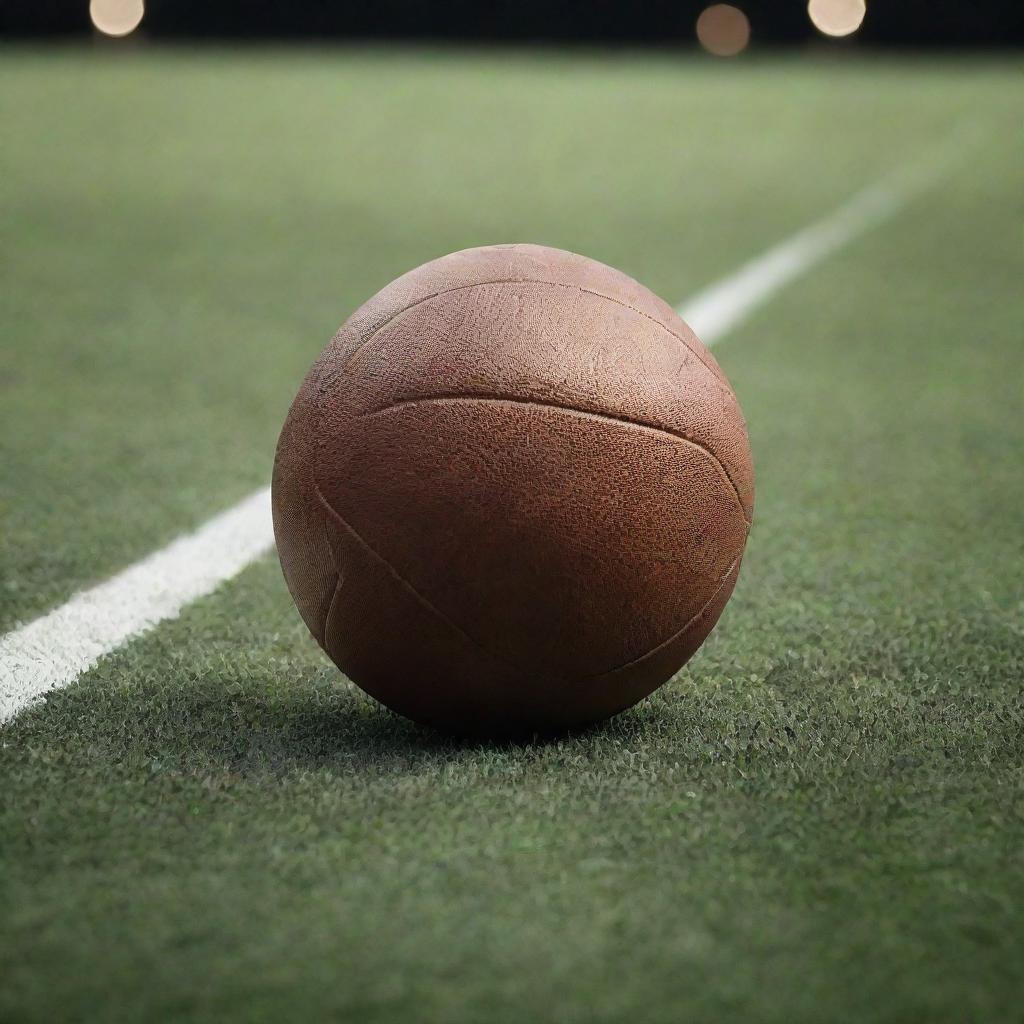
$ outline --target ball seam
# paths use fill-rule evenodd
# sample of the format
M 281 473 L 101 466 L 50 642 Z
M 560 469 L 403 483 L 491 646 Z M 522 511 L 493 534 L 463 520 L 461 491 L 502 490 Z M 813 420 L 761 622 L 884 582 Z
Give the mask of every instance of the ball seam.
M 369 334 L 362 336 L 359 344 L 346 361 L 342 371 L 346 372 L 355 359 L 378 334 L 402 315 L 430 300 L 456 292 L 499 284 L 525 284 L 564 288 L 601 298 L 632 311 L 654 323 L 675 339 L 709 371 L 719 384 L 725 384 L 720 374 L 704 357 L 701 352 L 690 344 L 685 337 L 673 330 L 663 321 L 631 304 L 608 294 L 578 285 L 530 278 L 496 278 L 442 289 L 424 296 L 396 311 L 371 330 Z
M 334 507 L 323 494 L 318 485 L 314 484 L 315 493 L 325 512 L 353 537 L 364 550 L 383 565 L 397 582 L 439 619 L 481 653 L 517 673 L 530 673 L 544 677 L 548 674 L 535 669 L 523 667 L 490 650 L 439 609 L 402 575 L 393 564 L 376 550 Z M 596 680 L 623 670 L 644 661 L 686 633 L 700 618 L 717 597 L 740 562 L 745 545 L 745 536 L 734 558 L 715 589 L 698 611 L 688 619 L 685 624 L 663 641 L 636 657 L 622 664 L 601 672 L 575 678 L 582 680 Z M 325 641 L 323 646 L 326 651 L 327 628 L 338 589 L 336 586 L 324 627 Z
M 747 529 L 751 524 L 737 486 L 727 468 L 712 450 L 694 438 L 676 430 L 608 412 L 585 409 L 548 400 L 531 399 L 493 394 L 475 394 L 466 393 L 428 396 L 398 400 L 386 406 L 359 414 L 360 420 L 413 405 L 450 402 L 505 403 L 546 408 L 584 417 L 611 422 L 664 435 L 675 441 L 680 441 L 701 451 L 711 459 L 729 486 Z
M 591 680 L 601 679 L 637 665 L 653 656 L 686 634 L 700 619 L 714 602 L 739 566 L 745 546 L 745 541 L 741 545 L 738 553 L 721 579 L 717 587 L 697 612 L 679 629 L 663 641 L 642 654 L 620 665 L 596 674 L 584 677 Z
M 516 673 L 533 672 L 502 657 L 484 646 L 438 608 L 418 590 L 382 555 L 338 512 L 322 493 L 318 485 L 314 484 L 316 494 L 325 511 L 369 554 L 383 565 L 397 582 L 438 618 L 466 640 L 469 644 L 487 657 L 502 664 Z M 327 629 L 328 615 L 325 625 L 325 640 Z

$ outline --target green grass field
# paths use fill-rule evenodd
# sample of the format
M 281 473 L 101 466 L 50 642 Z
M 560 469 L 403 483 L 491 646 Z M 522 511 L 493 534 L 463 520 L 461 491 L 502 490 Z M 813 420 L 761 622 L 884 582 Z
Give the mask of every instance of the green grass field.
M 513 54 L 99 50 L 4 51 L 0 63 L 0 253 L 0 632 L 30 619 L 204 521 L 268 480 L 276 435 L 303 372 L 340 322 L 365 298 L 409 267 L 454 248 L 507 240 L 541 241 L 612 263 L 677 303 L 933 145 L 965 119 L 979 126 L 979 148 L 907 208 L 779 294 L 715 349 L 745 408 L 758 475 L 756 519 L 738 591 L 706 647 L 672 683 L 601 729 L 547 743 L 496 745 L 453 741 L 391 716 L 339 676 L 306 633 L 270 556 L 0 731 L 0 1019 L 7 1021 L 553 1021 L 1004 1022 L 1024 1020 L 1024 452 L 1019 68 L 980 61 L 746 61 Z

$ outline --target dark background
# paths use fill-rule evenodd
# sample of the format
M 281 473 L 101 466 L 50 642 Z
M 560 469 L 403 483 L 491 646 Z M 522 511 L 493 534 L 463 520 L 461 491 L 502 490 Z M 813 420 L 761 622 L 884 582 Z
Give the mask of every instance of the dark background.
M 683 0 L 440 0 L 276 0 L 148 0 L 141 33 L 151 39 L 223 40 L 228 39 L 404 39 L 616 44 L 669 44 L 692 41 L 695 18 L 708 3 Z M 966 48 L 985 46 L 1019 46 L 1024 40 L 1024 0 L 869 0 L 861 31 L 839 45 Z M 91 36 L 87 0 L 0 0 L 0 33 L 9 36 Z M 810 23 L 803 0 L 733 0 L 750 18 L 754 43 L 797 44 L 820 38 Z

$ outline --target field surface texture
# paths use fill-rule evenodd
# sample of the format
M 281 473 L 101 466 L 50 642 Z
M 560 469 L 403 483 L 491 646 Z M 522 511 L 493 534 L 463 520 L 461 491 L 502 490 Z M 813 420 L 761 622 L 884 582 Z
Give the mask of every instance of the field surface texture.
M 411 725 L 378 707 L 328 665 L 300 621 L 271 555 L 0 730 L 0 1020 L 201 1021 L 332 1019 L 365 1022 L 1020 1021 L 1024 999 L 1024 653 L 1021 173 L 1018 70 L 976 62 L 741 62 L 514 54 L 155 51 L 5 51 L 0 68 L 0 263 L 0 632 L 16 628 L 267 484 L 276 435 L 301 376 L 341 320 L 402 271 L 454 248 L 526 240 L 578 251 L 621 268 L 676 304 L 970 124 L 975 147 L 899 212 L 783 290 L 715 347 L 745 409 L 758 476 L 756 519 L 738 589 L 715 634 L 682 674 L 634 710 L 584 735 L 512 746 L 459 742 Z

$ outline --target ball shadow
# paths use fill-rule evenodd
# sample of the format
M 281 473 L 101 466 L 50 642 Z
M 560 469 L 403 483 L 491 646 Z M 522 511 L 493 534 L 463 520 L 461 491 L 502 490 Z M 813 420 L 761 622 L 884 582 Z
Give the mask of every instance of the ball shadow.
M 407 720 L 348 685 L 333 683 L 291 690 L 262 683 L 221 693 L 210 684 L 180 694 L 173 712 L 176 725 L 163 721 L 155 732 L 166 738 L 173 736 L 178 756 L 198 757 L 211 765 L 239 774 L 266 773 L 281 775 L 306 770 L 417 772 L 430 763 L 490 753 L 528 756 L 561 743 L 585 743 L 613 733 L 617 738 L 639 737 L 651 727 L 650 715 L 630 710 L 611 720 L 575 730 L 503 736 L 451 734 Z

